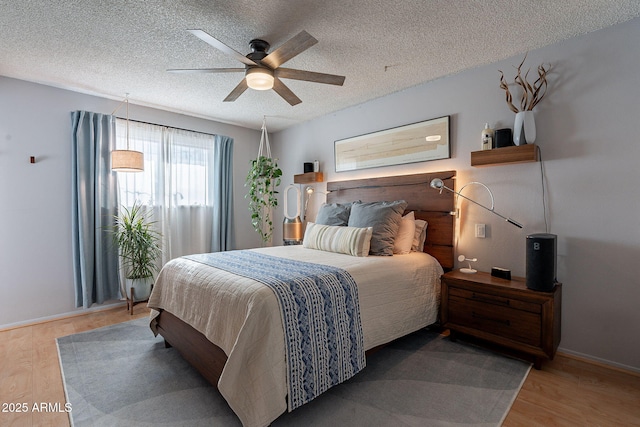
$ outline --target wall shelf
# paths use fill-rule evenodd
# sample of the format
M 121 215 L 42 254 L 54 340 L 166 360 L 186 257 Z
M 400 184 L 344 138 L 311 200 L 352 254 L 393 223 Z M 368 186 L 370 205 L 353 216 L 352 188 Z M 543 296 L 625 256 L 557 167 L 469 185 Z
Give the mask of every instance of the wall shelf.
M 537 146 L 534 144 L 525 144 L 518 146 L 512 146 L 480 151 L 471 152 L 471 166 L 479 167 L 500 165 L 505 164 L 532 162 L 539 161 Z
M 309 172 L 301 174 L 294 175 L 294 183 L 299 184 L 307 184 L 319 182 L 323 181 L 323 172 Z

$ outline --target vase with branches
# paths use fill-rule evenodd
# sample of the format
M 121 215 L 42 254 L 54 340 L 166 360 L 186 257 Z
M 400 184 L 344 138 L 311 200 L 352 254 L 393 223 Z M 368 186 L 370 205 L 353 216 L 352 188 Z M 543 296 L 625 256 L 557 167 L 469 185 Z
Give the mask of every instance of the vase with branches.
M 500 70 L 500 88 L 504 90 L 507 104 L 511 111 L 516 113 L 513 136 L 515 145 L 523 144 L 522 137 L 522 133 L 524 133 L 524 139 L 529 143 L 533 143 L 536 137 L 535 124 L 533 114 L 533 108 L 543 99 L 547 92 L 548 83 L 547 76 L 549 69 L 542 64 L 537 67 L 537 79 L 531 84 L 528 79 L 530 70 L 527 70 L 523 76 L 522 68 L 527 57 L 526 53 L 521 63 L 516 68 L 516 76 L 513 83 L 520 88 L 521 93 L 519 106 L 514 105 L 513 100 L 509 85 L 505 79 L 504 73 Z

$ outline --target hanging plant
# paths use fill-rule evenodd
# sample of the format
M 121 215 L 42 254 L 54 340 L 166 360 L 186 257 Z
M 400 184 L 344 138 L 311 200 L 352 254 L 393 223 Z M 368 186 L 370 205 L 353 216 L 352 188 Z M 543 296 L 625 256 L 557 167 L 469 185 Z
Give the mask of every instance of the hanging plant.
M 273 232 L 273 208 L 277 207 L 276 188 L 280 185 L 281 181 L 282 172 L 279 168 L 276 159 L 272 159 L 270 149 L 266 127 L 266 119 L 263 120 L 262 133 L 258 155 L 256 159 L 251 161 L 251 165 L 246 178 L 245 187 L 248 187 L 248 193 L 245 197 L 249 199 L 249 209 L 251 213 L 251 222 L 254 229 L 260 234 L 261 240 L 265 243 L 270 242 Z

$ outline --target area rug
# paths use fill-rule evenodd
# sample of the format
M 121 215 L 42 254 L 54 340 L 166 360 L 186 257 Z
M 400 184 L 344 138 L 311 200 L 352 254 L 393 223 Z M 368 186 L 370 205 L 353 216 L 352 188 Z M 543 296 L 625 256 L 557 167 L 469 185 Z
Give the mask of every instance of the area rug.
M 367 367 L 352 379 L 331 389 L 308 404 L 278 418 L 271 426 L 495 426 L 501 424 L 529 371 L 530 364 L 503 356 L 459 341 L 453 342 L 438 333 L 423 329 L 388 345 L 367 358 Z M 131 321 L 60 338 L 57 342 L 67 401 L 71 404 L 70 422 L 74 426 L 241 426 L 240 422 L 215 388 L 210 385 L 171 348 L 165 348 L 161 337 L 155 338 L 149 328 L 147 318 Z

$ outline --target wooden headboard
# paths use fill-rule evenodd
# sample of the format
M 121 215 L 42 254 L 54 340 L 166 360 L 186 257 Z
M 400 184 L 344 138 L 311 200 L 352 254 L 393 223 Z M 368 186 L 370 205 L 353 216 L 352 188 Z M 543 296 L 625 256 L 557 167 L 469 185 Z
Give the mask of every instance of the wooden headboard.
M 345 203 L 357 200 L 364 202 L 403 200 L 409 202 L 405 212 L 414 211 L 417 219 L 422 219 L 428 221 L 427 235 L 424 247 L 424 251 L 435 257 L 446 271 L 454 267 L 454 231 L 455 222 L 451 212 L 455 210 L 454 203 L 454 194 L 447 191 L 440 193 L 429 186 L 431 179 L 438 178 L 442 179 L 447 187 L 455 189 L 454 182 L 456 171 L 437 172 L 344 181 L 327 182 L 327 203 Z

